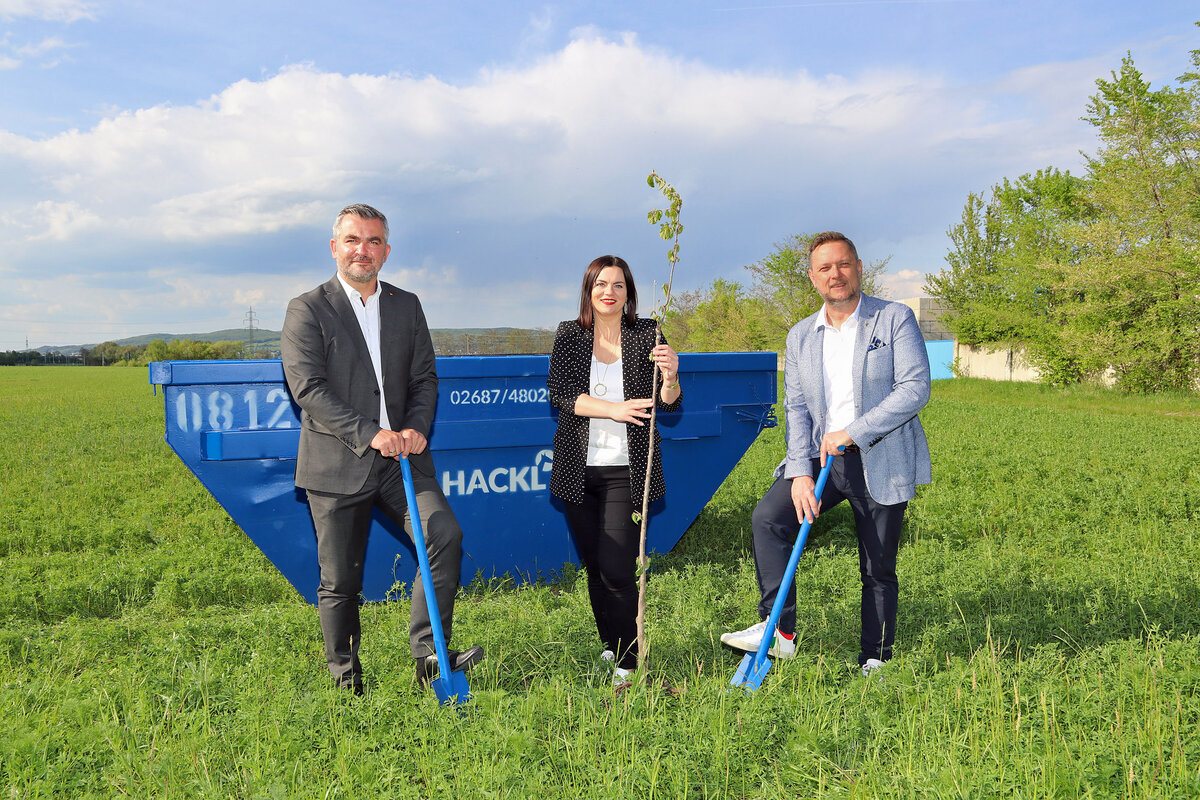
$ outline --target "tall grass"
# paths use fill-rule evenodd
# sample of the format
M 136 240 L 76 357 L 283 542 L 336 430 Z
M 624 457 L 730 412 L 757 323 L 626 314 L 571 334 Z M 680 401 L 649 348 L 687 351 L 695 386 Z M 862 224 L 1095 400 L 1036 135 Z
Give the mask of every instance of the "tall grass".
M 162 398 L 153 396 L 140 369 L 0 368 L 0 686 L 0 792 L 9 797 L 405 798 L 410 797 L 1200 797 L 1200 549 L 1200 402 L 1194 398 L 1134 399 L 1105 392 L 959 380 L 938 383 L 924 418 L 934 454 L 935 481 L 911 504 L 900 558 L 901 606 L 897 656 L 880 681 L 863 679 L 852 666 L 858 639 L 857 556 L 851 514 L 836 508 L 816 525 L 798 574 L 800 640 L 796 659 L 774 665 L 762 689 L 749 696 L 725 691 L 738 659 L 718 642 L 720 632 L 754 622 L 755 591 L 748 518 L 784 448 L 781 430 L 764 432 L 674 551 L 655 560 L 648 623 L 652 678 L 617 697 L 599 666 L 584 581 L 570 568 L 556 585 L 514 587 L 499 581 L 466 590 L 457 605 L 456 640 L 484 644 L 489 656 L 469 677 L 476 698 L 462 715 L 442 707 L 414 685 L 407 643 L 407 600 L 364 607 L 367 697 L 355 700 L 328 685 L 316 616 L 228 519 L 162 441 Z

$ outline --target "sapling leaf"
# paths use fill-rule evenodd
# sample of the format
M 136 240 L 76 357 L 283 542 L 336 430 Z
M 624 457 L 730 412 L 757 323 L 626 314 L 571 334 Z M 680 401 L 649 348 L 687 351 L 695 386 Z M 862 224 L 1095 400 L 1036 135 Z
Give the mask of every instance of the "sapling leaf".
M 662 322 L 667 311 L 671 306 L 671 286 L 679 251 L 679 235 L 683 229 L 678 218 L 683 203 L 678 191 L 652 170 L 647 180 L 649 186 L 660 190 L 669 203 L 666 209 L 656 209 L 647 215 L 648 223 L 659 225 L 659 235 L 662 240 L 673 241 L 667 255 L 670 268 L 668 279 L 663 288 L 665 302 L 655 310 L 656 328 L 656 343 L 662 343 Z M 642 512 L 633 512 L 632 517 L 634 523 L 641 525 L 639 545 L 640 556 L 637 568 L 638 582 L 638 611 L 636 616 L 637 646 L 644 664 L 647 654 L 645 635 L 646 581 L 649 561 L 646 555 L 647 523 L 645 516 L 649 501 L 651 474 L 651 466 L 655 452 L 655 443 L 652 435 L 643 479 Z M 655 427 L 658 403 L 651 404 L 649 424 L 651 428 Z M 661 371 L 654 370 L 655 387 Z

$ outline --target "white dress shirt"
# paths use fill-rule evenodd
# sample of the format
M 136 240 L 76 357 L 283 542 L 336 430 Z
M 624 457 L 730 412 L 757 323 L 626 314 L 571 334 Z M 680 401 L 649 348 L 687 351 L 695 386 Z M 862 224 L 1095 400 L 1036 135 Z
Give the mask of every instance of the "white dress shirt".
M 367 345 L 380 393 L 379 423 L 382 429 L 392 430 L 387 412 L 381 363 L 380 326 L 380 311 L 379 298 L 381 293 L 377 282 L 375 292 L 366 298 L 337 273 L 337 277 L 347 295 Z
M 861 305 L 862 301 L 842 324 L 840 330 L 827 321 L 827 308 L 823 306 L 817 318 L 816 327 L 819 332 L 824 327 L 823 344 L 823 383 L 826 412 L 824 434 L 845 429 L 857 418 L 853 390 L 853 380 L 854 352 L 859 324 L 858 310 Z

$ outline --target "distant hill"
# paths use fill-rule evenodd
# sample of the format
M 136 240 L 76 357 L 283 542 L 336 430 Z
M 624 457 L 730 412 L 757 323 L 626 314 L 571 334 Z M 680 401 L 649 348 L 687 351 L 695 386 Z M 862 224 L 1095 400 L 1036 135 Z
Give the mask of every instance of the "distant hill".
M 161 333 L 144 335 L 118 340 L 114 343 L 122 346 L 133 345 L 139 346 L 145 345 L 154 340 L 159 339 L 166 341 L 187 340 L 212 342 L 223 341 L 250 341 L 249 331 L 244 328 L 236 328 L 204 333 L 180 334 L 167 334 Z M 279 346 L 281 331 L 274 331 L 266 329 L 254 329 L 253 334 L 253 340 L 256 345 L 260 345 L 269 350 L 277 350 Z M 94 345 L 85 345 L 85 347 L 93 347 Z
M 440 355 L 549 353 L 553 343 L 554 332 L 550 330 L 503 327 L 491 328 L 440 328 L 431 330 L 436 352 Z M 246 328 L 235 328 L 203 333 L 173 334 L 158 333 L 113 340 L 117 346 L 144 346 L 155 340 L 171 341 L 186 340 L 210 342 L 227 341 L 250 341 Z M 281 332 L 267 329 L 254 329 L 253 340 L 256 349 L 264 349 L 274 354 L 279 352 Z M 83 348 L 94 349 L 99 343 L 81 345 L 45 346 L 33 349 L 43 354 L 75 355 Z
M 155 340 L 173 341 L 180 340 L 187 340 L 211 342 L 226 341 L 245 341 L 249 340 L 247 328 L 236 328 L 204 333 L 172 334 L 158 333 L 142 335 L 115 340 L 108 340 L 119 346 L 144 346 Z M 281 332 L 264 329 L 254 329 L 254 344 L 271 351 L 278 351 Z M 43 346 L 31 349 L 44 354 L 51 353 L 68 355 L 77 354 L 84 348 L 91 349 L 96 347 L 100 342 L 58 346 Z

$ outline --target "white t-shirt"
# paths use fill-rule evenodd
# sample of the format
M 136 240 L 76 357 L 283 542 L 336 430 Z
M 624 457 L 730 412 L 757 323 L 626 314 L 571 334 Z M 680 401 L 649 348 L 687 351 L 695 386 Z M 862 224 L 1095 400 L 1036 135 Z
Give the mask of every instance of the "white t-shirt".
M 586 466 L 629 466 L 627 424 L 609 419 L 591 418 L 589 422 L 589 435 Z M 591 370 L 589 382 L 589 395 L 598 399 L 618 403 L 624 401 L 622 362 L 621 358 L 611 364 L 600 362 L 593 353 L 591 360 Z

